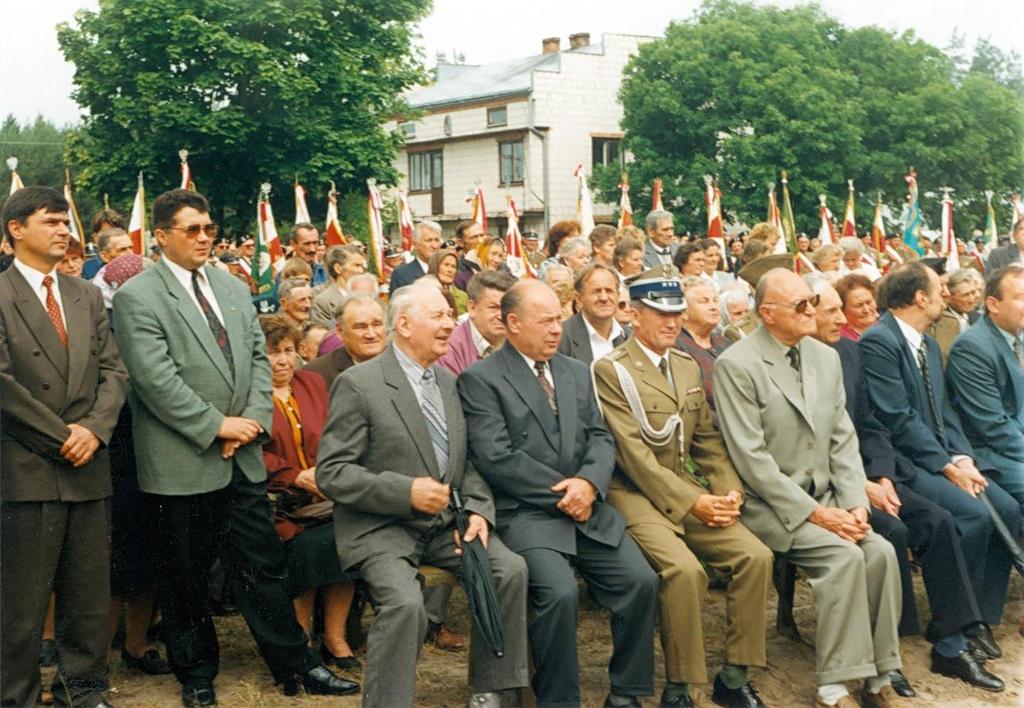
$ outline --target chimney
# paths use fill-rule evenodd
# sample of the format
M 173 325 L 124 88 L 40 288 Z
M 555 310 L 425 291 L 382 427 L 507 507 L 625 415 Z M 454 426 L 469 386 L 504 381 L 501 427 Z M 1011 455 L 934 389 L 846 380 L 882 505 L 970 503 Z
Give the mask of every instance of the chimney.
M 542 53 L 545 54 L 556 53 L 560 51 L 560 38 L 556 36 L 557 37 L 550 37 L 542 39 Z
M 590 42 L 590 34 L 586 32 L 582 32 L 569 35 L 570 49 L 576 49 L 589 46 Z

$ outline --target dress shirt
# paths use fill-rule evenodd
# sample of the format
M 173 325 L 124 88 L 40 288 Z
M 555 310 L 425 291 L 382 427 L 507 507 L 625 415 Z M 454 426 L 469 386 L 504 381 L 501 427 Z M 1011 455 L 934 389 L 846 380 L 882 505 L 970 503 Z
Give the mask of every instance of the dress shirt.
M 24 263 L 16 257 L 12 263 L 26 280 L 39 300 L 45 312 L 46 308 L 47 290 L 43 285 L 44 278 L 49 274 L 53 281 L 51 288 L 55 299 L 60 310 L 62 318 L 67 328 L 67 318 L 63 306 L 59 286 L 58 274 L 55 267 L 48 273 L 41 272 Z
M 491 348 L 493 353 L 493 347 L 483 336 L 475 326 L 471 318 L 469 321 L 469 326 L 473 343 L 477 351 L 481 358 L 485 358 L 487 349 Z
M 663 264 L 668 265 L 672 264 L 672 254 L 670 246 L 660 247 L 652 242 L 652 248 Z
M 898 317 L 894 315 L 894 318 L 898 325 L 911 350 L 915 363 L 919 363 L 917 354 L 923 342 L 923 335 L 910 325 Z
M 600 335 L 587 319 L 584 314 L 581 318 L 586 327 L 594 361 L 596 361 L 608 354 L 615 348 L 614 340 L 623 334 L 623 330 L 620 324 L 616 320 L 612 319 L 612 325 L 610 336 L 606 339 Z
M 202 310 L 193 288 L 192 277 L 193 272 L 184 268 L 167 258 L 162 259 L 185 290 L 201 314 Z M 198 273 L 197 279 L 200 290 L 212 308 L 223 326 L 225 322 L 219 304 L 206 275 L 204 266 L 194 271 Z
M 960 334 L 966 331 L 970 325 L 970 323 L 968 315 L 963 315 L 959 313 L 955 310 L 949 306 L 948 310 L 952 315 L 958 319 L 959 328 Z
M 669 362 L 669 353 L 667 349 L 664 355 L 659 355 L 647 347 L 637 338 L 634 339 L 641 350 L 650 360 L 656 369 L 660 369 L 662 361 Z M 674 386 L 671 375 L 671 369 L 669 364 L 668 372 L 669 370 L 668 378 L 669 384 Z
M 536 377 L 537 373 L 535 367 L 536 361 L 527 356 L 518 350 L 516 350 L 525 361 L 532 375 Z M 544 376 L 554 389 L 553 375 L 552 377 L 550 363 L 550 359 L 545 363 L 544 372 Z
M 428 274 L 429 267 L 428 263 L 422 260 L 417 257 L 415 257 L 416 262 L 419 264 L 424 274 Z
M 394 350 L 399 363 L 408 380 L 421 407 L 423 404 L 422 398 L 423 376 L 426 369 L 404 352 L 399 346 L 392 344 Z
M 1024 338 L 1020 335 L 1014 336 L 996 324 L 995 328 L 1002 336 L 1005 340 L 1010 348 L 1012 354 L 1014 354 L 1014 350 L 1015 342 L 1024 340 Z

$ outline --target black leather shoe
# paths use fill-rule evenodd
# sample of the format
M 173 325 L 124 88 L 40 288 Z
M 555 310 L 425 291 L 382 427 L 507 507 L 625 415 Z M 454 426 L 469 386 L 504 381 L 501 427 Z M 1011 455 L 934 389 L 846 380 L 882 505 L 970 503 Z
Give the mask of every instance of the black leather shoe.
M 901 670 L 894 670 L 889 672 L 889 678 L 893 689 L 900 697 L 909 698 L 916 697 L 916 692 L 904 675 Z
M 131 654 L 124 648 L 122 648 L 121 655 L 122 660 L 126 667 L 150 675 L 163 675 L 171 673 L 171 669 L 169 665 L 160 655 L 156 650 L 152 649 L 145 652 L 142 657 L 136 657 Z
M 642 708 L 642 705 L 638 698 L 632 696 L 619 698 L 628 698 L 630 702 L 622 706 L 613 702 L 610 695 L 605 699 L 604 708 Z
M 694 708 L 695 705 L 692 698 L 689 694 L 683 694 L 669 700 L 663 692 L 659 705 L 659 708 Z
M 114 708 L 113 704 L 109 703 L 106 699 L 101 699 L 99 703 L 94 704 L 93 708 Z
M 348 695 L 360 691 L 360 684 L 342 678 L 336 675 L 323 665 L 319 665 L 300 677 L 285 681 L 282 685 L 282 691 L 287 696 L 296 696 L 302 691 L 311 695 Z
M 943 675 L 954 678 L 958 678 L 969 684 L 990 692 L 1000 692 L 1004 690 L 1005 685 L 1002 679 L 987 671 L 981 663 L 968 651 L 961 652 L 959 656 L 954 658 L 943 657 L 932 650 L 931 655 L 931 671 Z
M 988 653 L 976 642 L 972 639 L 966 637 L 965 642 L 967 651 L 974 657 L 976 661 L 982 664 L 990 660 Z
M 965 635 L 985 652 L 990 659 L 997 659 L 1002 657 L 1002 653 L 1001 649 L 995 640 L 990 628 L 984 624 L 978 624 L 966 631 Z
M 217 706 L 217 699 L 212 682 L 207 680 L 195 680 L 184 684 L 182 688 L 182 704 L 187 708 L 195 708 L 205 706 Z
M 750 682 L 736 689 L 731 689 L 726 686 L 719 676 L 715 677 L 712 700 L 715 704 L 732 708 L 766 708 Z

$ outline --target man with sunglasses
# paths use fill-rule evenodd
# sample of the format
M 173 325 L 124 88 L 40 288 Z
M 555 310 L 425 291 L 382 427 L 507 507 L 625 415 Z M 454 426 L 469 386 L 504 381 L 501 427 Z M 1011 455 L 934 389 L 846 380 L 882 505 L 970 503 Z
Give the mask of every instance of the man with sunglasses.
M 747 496 L 741 521 L 777 554 L 803 570 L 811 584 L 817 617 L 815 705 L 853 708 L 859 704 L 848 694 L 844 683 L 867 678 L 861 698 L 865 706 L 898 706 L 902 701 L 890 685 L 889 672 L 901 668 L 897 626 L 902 606 L 898 563 L 892 545 L 871 531 L 863 468 L 854 427 L 846 411 L 841 365 L 837 352 L 815 339 L 817 301 L 801 278 L 791 271 L 775 268 L 758 280 L 754 303 L 762 325 L 721 354 L 714 368 L 714 390 L 723 435 Z
M 131 380 L 130 398 L 139 480 L 157 529 L 157 565 L 169 662 L 181 685 L 184 706 L 217 705 L 212 681 L 218 673 L 218 645 L 207 602 L 210 568 L 218 552 L 229 567 L 235 597 L 274 679 L 288 695 L 306 693 L 338 695 L 358 691 L 358 684 L 339 679 L 312 655 L 291 606 L 283 548 L 272 524 L 261 446 L 268 439 L 272 410 L 270 372 L 264 338 L 246 287 L 229 274 L 206 264 L 218 227 L 211 222 L 208 200 L 195 192 L 178 189 L 160 195 L 152 205 L 152 225 L 163 254 L 161 261 L 119 289 L 113 301 L 117 319 L 116 337 Z

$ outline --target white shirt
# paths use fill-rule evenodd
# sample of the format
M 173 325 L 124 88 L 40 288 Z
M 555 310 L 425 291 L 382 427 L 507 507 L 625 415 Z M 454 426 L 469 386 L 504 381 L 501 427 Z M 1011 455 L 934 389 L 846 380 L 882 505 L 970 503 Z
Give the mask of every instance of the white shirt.
M 905 322 L 898 317 L 894 315 L 895 322 L 896 321 L 914 356 L 915 363 L 919 364 L 918 353 L 923 343 L 923 335 L 910 325 Z
M 590 323 L 584 314 L 581 318 L 586 327 L 594 361 L 596 361 L 611 352 L 615 347 L 614 340 L 623 334 L 623 330 L 621 326 L 617 321 L 613 319 L 610 335 L 608 339 L 603 338 Z
M 428 274 L 429 267 L 428 263 L 416 257 L 415 259 L 422 269 L 424 274 Z
M 636 338 L 634 338 L 641 351 L 648 357 L 655 368 L 660 370 L 661 361 L 668 361 L 669 354 L 667 350 L 662 357 L 647 347 Z M 670 384 L 672 384 L 671 370 L 670 365 L 667 370 L 669 371 L 668 379 Z
M 167 258 L 162 259 L 182 286 L 202 314 L 202 309 L 194 292 L 192 281 L 192 272 L 184 268 Z M 200 290 L 212 308 L 223 326 L 224 318 L 218 303 L 203 267 L 201 267 L 195 271 L 199 274 L 197 279 Z
M 536 361 L 516 350 L 525 361 L 532 375 L 536 378 L 537 372 L 535 367 Z M 544 370 L 544 376 L 554 389 L 553 378 L 551 372 L 550 361 L 545 362 Z
M 421 407 L 423 402 L 423 377 L 426 369 L 422 366 L 395 344 L 391 344 L 394 350 L 400 366 L 405 374 Z
M 47 288 L 43 286 L 43 279 L 48 275 L 52 277 L 53 281 L 51 288 L 66 329 L 67 319 L 63 306 L 59 286 L 59 281 L 55 267 L 48 273 L 43 273 L 27 265 L 15 257 L 13 264 L 26 280 L 46 311 Z

